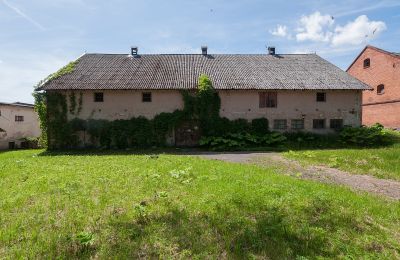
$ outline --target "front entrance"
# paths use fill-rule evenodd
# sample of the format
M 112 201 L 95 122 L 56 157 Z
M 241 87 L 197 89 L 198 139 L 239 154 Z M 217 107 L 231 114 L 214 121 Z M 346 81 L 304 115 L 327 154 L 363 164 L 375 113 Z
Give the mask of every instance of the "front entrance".
M 198 122 L 194 121 L 189 121 L 182 123 L 180 126 L 175 129 L 175 145 L 179 147 L 192 147 L 197 146 L 199 145 L 199 141 L 201 136 L 199 127 Z

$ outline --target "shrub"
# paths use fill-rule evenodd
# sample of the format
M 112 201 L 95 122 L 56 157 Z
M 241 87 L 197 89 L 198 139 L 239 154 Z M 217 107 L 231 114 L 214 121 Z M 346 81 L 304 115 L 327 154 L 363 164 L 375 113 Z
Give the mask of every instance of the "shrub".
M 203 137 L 200 141 L 201 146 L 209 148 L 213 150 L 231 150 L 240 149 L 248 147 L 265 146 L 271 147 L 275 147 L 281 145 L 286 141 L 286 137 L 280 133 L 276 132 L 272 132 L 262 135 L 256 135 L 248 133 L 243 132 L 241 133 L 230 133 L 220 137 L 213 136 L 209 137 Z
M 268 132 L 269 125 L 268 124 L 268 119 L 264 118 L 259 118 L 257 119 L 253 119 L 251 122 L 251 129 L 254 134 L 259 134 L 257 135 L 264 134 L 267 132 Z
M 384 127 L 380 124 L 376 124 L 370 127 L 364 126 L 356 128 L 350 127 L 345 127 L 340 133 L 340 138 L 343 143 L 348 144 L 360 146 L 376 146 L 388 144 L 391 141 L 390 138 L 384 130 Z

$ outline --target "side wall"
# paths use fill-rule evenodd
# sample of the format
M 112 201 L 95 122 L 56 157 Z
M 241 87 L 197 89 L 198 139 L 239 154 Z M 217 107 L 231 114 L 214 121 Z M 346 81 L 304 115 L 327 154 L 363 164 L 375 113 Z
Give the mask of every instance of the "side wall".
M 0 132 L 0 149 L 8 149 L 9 145 L 9 142 L 15 142 L 17 148 L 19 147 L 21 142 L 20 139 L 26 137 L 40 137 L 40 130 L 38 117 L 36 113 L 33 108 L 27 107 L 16 106 L 8 105 L 0 105 L 1 116 L 0 117 L 0 128 L 6 131 L 4 132 Z M 24 122 L 15 122 L 15 116 L 24 116 Z
M 385 127 L 400 128 L 400 118 L 396 115 L 400 114 L 400 59 L 372 48 L 367 48 L 359 57 L 348 71 L 348 73 L 374 88 L 372 91 L 365 91 L 363 94 L 363 117 L 362 122 L 366 125 L 370 125 L 378 122 L 384 125 Z M 384 83 L 384 94 L 377 94 L 377 86 Z M 363 63 L 366 58 L 370 58 L 370 67 L 364 68 Z
M 288 123 L 288 130 L 290 130 L 290 119 L 305 119 L 304 130 L 322 133 L 333 131 L 329 127 L 329 119 L 343 119 L 344 125 L 359 126 L 361 123 L 361 91 L 355 91 L 351 90 L 343 91 L 326 91 L 326 102 L 316 102 L 316 91 L 279 91 L 277 96 L 278 100 L 278 104 L 276 108 L 259 108 L 259 91 L 251 90 L 231 90 L 227 91 L 219 91 L 221 102 L 221 109 L 220 113 L 221 117 L 226 117 L 232 120 L 242 118 L 249 120 L 262 117 L 269 119 L 271 129 L 273 128 L 273 119 L 286 119 Z M 76 117 L 83 119 L 104 119 L 109 120 L 128 119 L 134 116 L 144 116 L 147 118 L 152 118 L 156 115 L 163 112 L 172 112 L 177 109 L 182 109 L 184 106 L 181 93 L 173 90 L 165 91 L 151 91 L 152 95 L 152 102 L 142 102 L 142 91 L 131 91 L 126 90 L 110 91 L 96 91 L 104 93 L 104 102 L 94 102 L 94 91 L 82 91 L 82 109 L 79 115 L 68 114 L 70 119 Z M 326 119 L 326 129 L 313 129 L 313 119 Z M 79 95 L 78 91 L 75 95 L 78 100 Z

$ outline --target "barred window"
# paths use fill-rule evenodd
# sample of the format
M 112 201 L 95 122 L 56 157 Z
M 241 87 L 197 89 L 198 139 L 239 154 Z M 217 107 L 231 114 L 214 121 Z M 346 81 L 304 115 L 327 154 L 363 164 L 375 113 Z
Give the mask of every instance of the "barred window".
M 278 129 L 280 130 L 287 129 L 287 120 L 285 119 L 275 119 L 274 122 L 274 129 Z
M 152 101 L 152 97 L 151 92 L 143 92 L 142 95 L 142 102 L 150 102 Z
M 24 120 L 24 116 L 20 116 L 16 115 L 15 118 L 15 122 L 23 122 Z
M 260 92 L 259 95 L 259 107 L 261 108 L 270 107 L 268 108 L 273 108 L 277 107 L 277 92 Z
M 324 92 L 319 92 L 317 93 L 316 94 L 316 101 L 319 102 L 326 102 L 326 93 Z
M 330 128 L 333 129 L 342 129 L 343 127 L 343 119 L 330 119 Z
M 103 102 L 104 100 L 104 96 L 102 92 L 97 92 L 95 93 L 94 94 L 94 102 Z
M 292 119 L 291 122 L 291 128 L 294 129 L 298 130 L 300 129 L 304 129 L 304 119 Z
M 324 129 L 325 127 L 325 119 L 314 119 L 313 122 L 313 128 L 316 129 Z

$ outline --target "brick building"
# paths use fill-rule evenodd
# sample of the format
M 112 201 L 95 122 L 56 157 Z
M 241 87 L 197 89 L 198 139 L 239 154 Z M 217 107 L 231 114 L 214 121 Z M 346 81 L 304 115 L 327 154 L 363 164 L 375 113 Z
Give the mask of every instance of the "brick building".
M 400 128 L 400 53 L 393 53 L 368 45 L 363 50 L 357 57 L 347 70 L 349 74 L 357 78 L 363 82 L 373 87 L 373 91 L 364 91 L 362 99 L 362 123 L 366 125 L 370 125 L 378 122 L 389 128 Z

